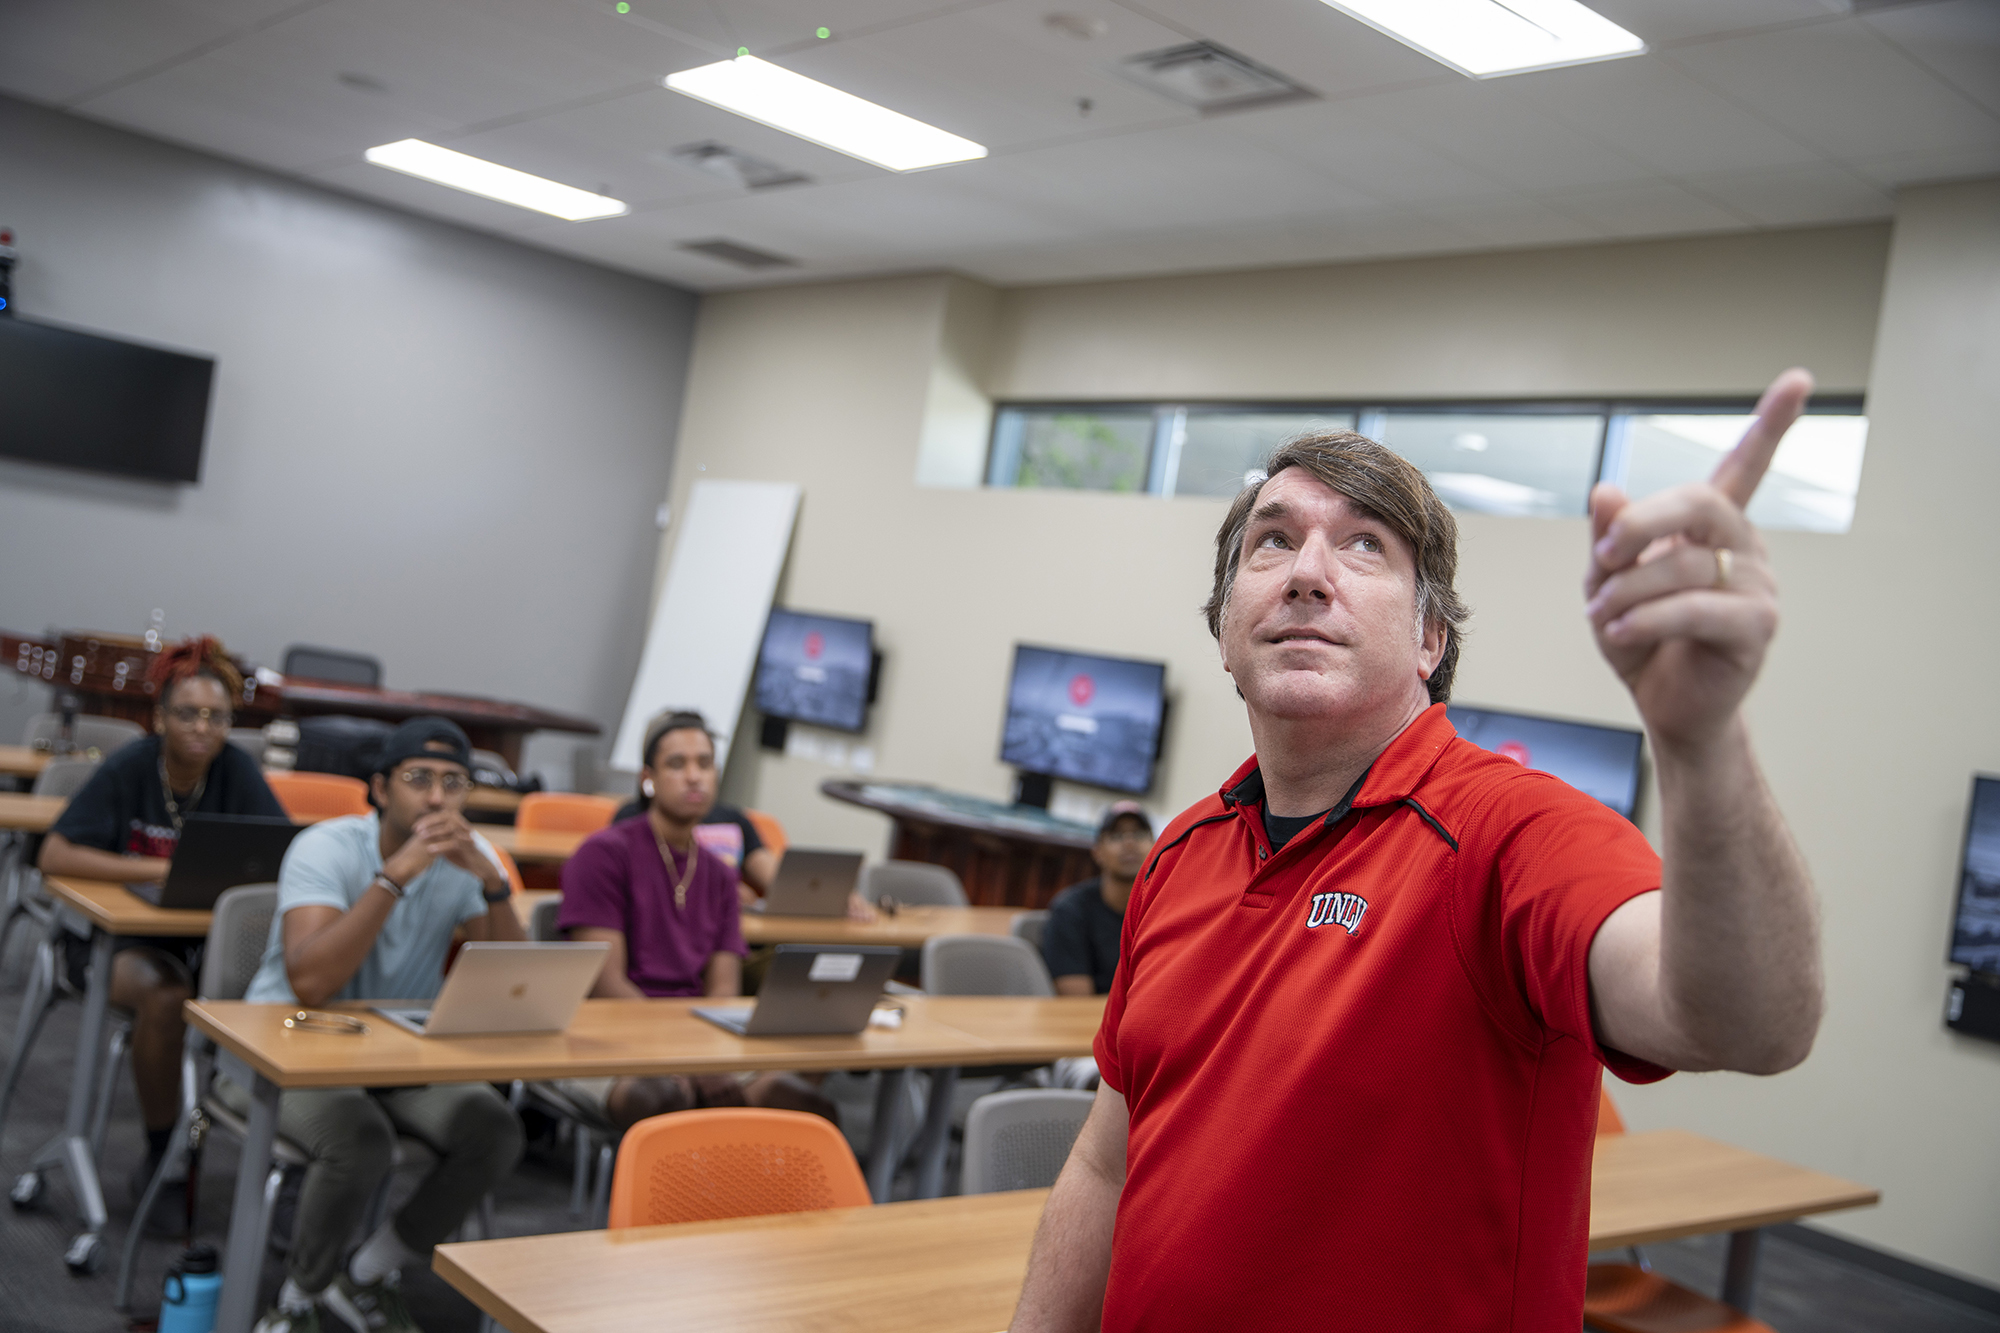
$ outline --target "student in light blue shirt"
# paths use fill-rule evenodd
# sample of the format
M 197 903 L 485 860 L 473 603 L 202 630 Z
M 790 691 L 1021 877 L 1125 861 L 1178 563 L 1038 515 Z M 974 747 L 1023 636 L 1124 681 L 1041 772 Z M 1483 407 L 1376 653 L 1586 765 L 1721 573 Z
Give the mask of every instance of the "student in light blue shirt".
M 471 939 L 522 940 L 507 874 L 461 813 L 471 786 L 471 747 L 463 732 L 447 719 L 409 719 L 386 738 L 371 785 L 374 814 L 326 821 L 295 837 L 280 870 L 278 907 L 262 963 L 245 998 L 313 1007 L 339 1000 L 429 999 L 437 995 L 453 933 L 461 927 Z M 398 1289 L 401 1268 L 422 1262 L 519 1158 L 521 1125 L 504 1100 L 487 1083 L 400 1088 L 292 1090 L 280 1095 L 277 1133 L 307 1152 L 286 1282 L 255 1333 L 320 1333 L 324 1310 L 368 1333 L 420 1333 Z M 397 1135 L 417 1137 L 437 1155 L 437 1162 L 406 1203 L 342 1265 L 344 1245 L 389 1167 Z M 219 1081 L 220 1095 L 247 1110 L 247 1092 Z

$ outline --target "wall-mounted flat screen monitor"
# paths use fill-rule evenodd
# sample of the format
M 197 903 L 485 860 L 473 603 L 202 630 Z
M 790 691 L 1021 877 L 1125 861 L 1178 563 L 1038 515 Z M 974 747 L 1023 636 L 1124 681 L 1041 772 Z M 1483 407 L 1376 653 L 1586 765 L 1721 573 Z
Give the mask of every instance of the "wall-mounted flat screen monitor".
M 199 476 L 214 360 L 0 315 L 0 455 L 44 464 L 165 481 L 196 482 Z
M 1017 644 L 1009 688 L 1000 759 L 1025 772 L 1134 793 L 1150 788 L 1160 745 L 1165 703 L 1163 663 L 1102 656 Z
M 874 659 L 871 622 L 774 608 L 771 612 L 759 652 L 754 695 L 756 707 L 767 716 L 848 731 L 863 730 Z
M 1980 776 L 1974 780 L 1964 848 L 1949 960 L 1978 972 L 2000 974 L 2000 778 Z
M 1643 733 L 1637 730 L 1546 718 L 1492 709 L 1449 705 L 1446 713 L 1461 738 L 1529 767 L 1552 774 L 1629 818 L 1634 816 L 1640 783 Z

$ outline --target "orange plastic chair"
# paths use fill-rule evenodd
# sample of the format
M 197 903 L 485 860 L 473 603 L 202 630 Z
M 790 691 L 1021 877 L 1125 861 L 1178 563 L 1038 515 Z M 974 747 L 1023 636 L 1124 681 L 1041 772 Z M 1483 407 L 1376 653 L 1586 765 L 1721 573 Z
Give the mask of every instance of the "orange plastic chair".
M 521 873 L 513 857 L 503 848 L 489 842 L 488 845 L 501 867 L 506 873 L 515 896 L 521 894 L 525 888 Z
M 746 808 L 743 812 L 757 832 L 765 847 L 781 858 L 788 844 L 788 839 L 780 822 L 773 816 L 765 812 Z
M 614 797 L 571 793 L 535 792 L 523 796 L 515 816 L 515 828 L 521 832 L 564 832 L 589 834 L 609 826 L 619 807 L 619 803 Z
M 609 1203 L 608 1225 L 611 1229 L 870 1205 L 872 1201 L 860 1168 L 845 1138 L 831 1122 L 809 1113 L 755 1108 L 723 1108 L 669 1113 L 642 1120 L 626 1131 L 618 1152 Z
M 344 816 L 367 814 L 370 809 L 368 785 L 358 779 L 336 774 L 313 772 L 266 772 L 266 782 L 290 818 L 297 822 L 308 822 Z
M 1584 1314 L 1585 1327 L 1608 1333 L 1775 1333 L 1768 1325 L 1726 1304 L 1679 1285 L 1637 1264 L 1593 1263 L 1588 1266 Z M 1608 1092 L 1601 1088 L 1597 1133 L 1600 1137 L 1625 1133 L 1625 1125 Z

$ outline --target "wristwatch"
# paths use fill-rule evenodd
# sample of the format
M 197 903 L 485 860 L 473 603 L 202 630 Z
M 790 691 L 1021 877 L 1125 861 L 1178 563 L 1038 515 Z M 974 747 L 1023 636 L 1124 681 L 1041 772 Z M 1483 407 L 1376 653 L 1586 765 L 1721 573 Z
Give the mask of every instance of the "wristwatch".
M 490 906 L 498 905 L 509 900 L 512 895 L 511 882 L 496 892 L 485 890 L 482 886 L 482 895 L 486 903 Z

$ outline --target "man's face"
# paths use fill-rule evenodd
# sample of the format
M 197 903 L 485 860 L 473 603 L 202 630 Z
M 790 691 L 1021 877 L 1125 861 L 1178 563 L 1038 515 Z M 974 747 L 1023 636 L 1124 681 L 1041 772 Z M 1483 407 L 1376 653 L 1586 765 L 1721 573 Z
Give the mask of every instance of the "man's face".
M 372 785 L 384 821 L 393 828 L 408 830 L 426 815 L 441 811 L 462 811 L 469 796 L 471 781 L 468 771 L 456 762 L 443 758 L 414 757 L 398 764 L 390 774 L 374 776 Z
M 652 764 L 643 770 L 643 775 L 653 783 L 652 804 L 668 817 L 681 823 L 697 823 L 712 809 L 716 796 L 716 781 L 713 744 L 705 732 L 692 728 L 681 728 L 666 733 L 655 746 Z
M 198 676 L 175 683 L 156 713 L 163 744 L 171 755 L 183 763 L 205 767 L 222 752 L 232 720 L 228 693 L 220 681 L 208 676 Z
M 1428 700 L 1424 681 L 1443 654 L 1443 627 L 1418 627 L 1415 608 L 1415 559 L 1410 545 L 1390 528 L 1302 469 L 1288 467 L 1265 483 L 1245 535 L 1237 575 L 1223 618 L 1220 645 L 1223 663 L 1254 715 L 1297 721 L 1385 716 Z
M 1117 819 L 1112 828 L 1099 835 L 1091 853 L 1100 870 L 1124 880 L 1135 879 L 1144 867 L 1144 859 L 1154 840 L 1143 821 L 1133 815 L 1125 815 Z

